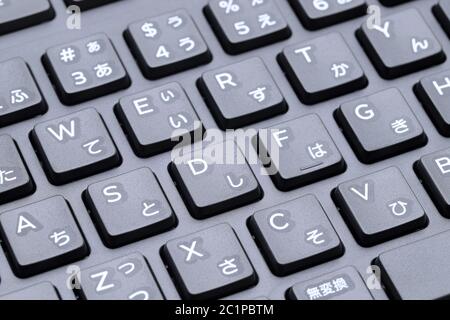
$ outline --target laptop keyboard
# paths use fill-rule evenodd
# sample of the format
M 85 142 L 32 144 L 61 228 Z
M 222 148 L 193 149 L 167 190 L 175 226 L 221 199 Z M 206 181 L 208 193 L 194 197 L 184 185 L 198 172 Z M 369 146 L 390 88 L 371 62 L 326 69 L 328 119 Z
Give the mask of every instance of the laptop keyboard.
M 446 107 L 450 91 L 450 63 L 445 60 L 450 51 L 450 2 L 445 0 L 165 0 L 22 0 L 0 0 L 0 187 L 0 299 L 280 299 L 303 300 L 336 299 L 436 299 L 450 296 L 450 280 L 443 276 L 450 265 L 448 253 L 450 153 L 447 140 L 450 135 L 450 114 Z M 211 160 L 223 149 L 237 162 L 215 163 Z M 238 129 L 249 137 L 244 141 L 228 137 L 229 129 Z

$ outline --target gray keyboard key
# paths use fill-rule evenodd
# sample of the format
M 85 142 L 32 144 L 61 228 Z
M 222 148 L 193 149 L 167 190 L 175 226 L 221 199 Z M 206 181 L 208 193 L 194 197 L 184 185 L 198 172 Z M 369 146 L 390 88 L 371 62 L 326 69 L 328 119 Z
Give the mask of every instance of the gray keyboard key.
M 219 127 L 223 129 L 230 129 L 242 127 L 274 116 L 283 113 L 287 112 L 287 105 L 278 87 L 263 62 L 260 58 L 252 58 L 224 67 L 204 73 L 198 82 L 199 88 Z
M 86 204 L 103 240 L 108 247 L 119 247 L 168 230 L 176 225 L 177 220 L 169 203 L 154 173 L 149 168 L 142 168 L 137 170 L 90 185 L 84 194 Z
M 445 32 L 450 36 L 450 2 L 446 0 L 441 0 L 432 8 L 433 12 L 440 23 Z
M 448 231 L 430 237 L 383 253 L 374 261 L 381 267 L 381 279 L 390 297 L 395 299 L 414 300 L 448 299 L 450 296 L 450 278 L 447 276 L 450 272 L 450 232 Z
M 31 134 L 31 139 L 51 183 L 56 185 L 60 185 L 84 178 L 91 175 L 108 170 L 121 164 L 122 160 L 106 128 L 100 115 L 92 107 L 78 112 L 67 115 L 61 118 L 50 120 L 36 125 Z
M 394 166 L 341 184 L 333 192 L 334 199 L 343 217 L 346 221 L 359 244 L 366 247 L 372 246 L 415 231 L 428 226 L 428 219 L 423 209 L 399 169 Z
M 53 300 L 60 300 L 59 294 L 55 288 L 51 283 L 47 282 L 43 282 L 23 289 L 8 293 L 2 296 L 0 296 L 0 300 L 12 300 L 16 301 L 33 300 L 37 300 L 41 301 L 46 300 L 50 301 Z
M 278 59 L 290 82 L 302 102 L 309 105 L 333 98 L 366 87 L 368 82 L 361 67 L 341 35 L 337 33 L 331 33 L 320 37 L 287 47 L 283 51 L 279 56 Z
M 288 191 L 341 173 L 346 170 L 346 165 L 339 151 L 320 118 L 314 114 L 310 114 L 299 118 L 281 123 L 266 129 L 260 130 L 258 134 L 258 144 L 259 156 L 262 162 L 267 168 L 268 172 L 277 188 L 283 191 Z
M 342 104 L 336 112 L 336 118 L 353 149 L 360 160 L 365 163 L 371 163 L 385 159 L 411 150 L 426 145 L 427 139 L 422 127 L 413 113 L 405 99 L 398 89 L 391 88 L 366 97 Z
M 46 103 L 42 96 L 40 91 L 26 62 L 21 58 L 14 58 L 0 63 L 0 73 L 10 76 L 0 78 L 0 128 L 12 124 L 46 113 L 48 108 Z
M 165 151 L 168 151 L 180 143 L 181 139 L 190 139 L 190 141 L 195 141 L 202 138 L 203 134 L 203 126 L 198 117 L 188 97 L 182 87 L 177 83 L 171 83 L 166 85 L 122 98 L 116 106 L 115 109 L 116 114 L 121 122 L 135 153 L 140 157 L 149 157 Z
M 95 266 L 80 271 L 79 282 L 82 287 L 74 292 L 78 292 L 81 298 L 89 300 L 160 300 L 164 299 L 159 287 L 146 260 L 141 254 L 134 253 L 127 256 L 123 257 Z
M 313 195 L 308 195 L 255 213 L 249 220 L 249 227 L 256 241 L 261 249 L 272 272 L 278 276 L 284 276 L 338 257 L 344 253 L 344 248 L 337 234 L 318 200 Z
M 32 194 L 35 190 L 35 185 L 26 165 L 23 160 L 20 152 L 14 140 L 9 135 L 1 135 L 0 140 L 0 204 L 12 201 Z
M 168 242 L 162 249 L 162 253 L 170 272 L 176 283 L 182 298 L 187 299 L 217 299 L 248 288 L 257 284 L 257 276 L 233 229 L 227 224 L 221 224 Z
M 288 298 L 296 300 L 373 300 L 373 298 L 357 270 L 353 267 L 346 267 L 335 271 L 315 278 L 310 280 L 299 283 L 290 288 L 288 292 Z
M 81 259 L 89 254 L 89 249 L 68 204 L 62 196 L 56 196 L 48 199 L 5 212 L 0 215 L 0 232 L 3 243 L 8 253 L 8 257 L 12 268 L 15 275 L 21 278 L 29 277 L 64 265 Z
M 440 44 L 418 11 L 412 8 L 407 10 L 401 11 L 388 16 L 383 16 L 380 24 L 369 29 L 367 23 L 363 23 L 360 29 L 358 29 L 356 34 L 364 49 L 379 73 L 383 78 L 390 79 L 421 70 L 445 61 L 445 55 Z M 414 28 L 410 27 L 414 24 Z

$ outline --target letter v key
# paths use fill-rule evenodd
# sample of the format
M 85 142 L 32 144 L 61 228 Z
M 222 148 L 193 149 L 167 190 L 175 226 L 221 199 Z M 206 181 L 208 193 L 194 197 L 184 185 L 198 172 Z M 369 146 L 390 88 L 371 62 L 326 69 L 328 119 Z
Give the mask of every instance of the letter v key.
M 370 189 L 369 182 L 365 182 L 364 185 L 364 191 L 362 192 L 355 187 L 350 187 L 350 191 L 351 191 L 355 194 L 361 198 L 366 201 L 369 201 L 370 195 L 369 193 Z

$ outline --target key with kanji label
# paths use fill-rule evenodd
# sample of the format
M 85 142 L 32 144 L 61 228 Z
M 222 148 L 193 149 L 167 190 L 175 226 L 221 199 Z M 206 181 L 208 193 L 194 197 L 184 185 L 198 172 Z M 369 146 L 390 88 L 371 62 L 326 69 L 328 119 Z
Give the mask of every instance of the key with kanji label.
M 279 190 L 288 191 L 336 175 L 345 171 L 346 166 L 345 162 L 335 144 L 321 120 L 317 115 L 311 114 L 275 125 L 269 128 L 259 130 L 258 134 L 257 145 L 259 152 L 259 156 L 262 162 L 275 185 Z
M 197 83 L 207 104 L 215 118 L 220 128 L 225 129 L 237 128 L 269 118 L 279 114 L 287 112 L 288 107 L 275 82 L 263 62 L 260 58 L 251 58 L 235 64 L 204 73 Z
M 317 277 L 313 279 L 296 284 L 288 290 L 287 294 L 290 299 L 295 300 L 374 300 L 371 294 L 357 270 L 353 267 L 349 266 L 321 276 Z
M 336 204 L 359 244 L 365 247 L 369 247 L 426 227 L 428 223 L 428 219 L 422 207 L 399 169 L 394 166 L 341 184 L 332 193 Z
M 169 83 L 169 84 L 122 98 L 116 106 L 115 109 L 116 114 L 122 124 L 135 153 L 140 157 L 149 157 L 165 151 L 169 151 L 178 144 L 185 143 L 184 139 L 194 142 L 202 138 L 203 134 L 203 126 L 198 117 L 188 97 L 182 87 L 177 83 Z
M 237 54 L 289 38 L 291 35 L 291 31 L 276 4 L 275 0 L 210 0 L 204 11 L 207 18 L 225 50 L 230 54 Z
M 42 95 L 26 62 L 21 58 L 14 58 L 0 63 L 0 73 L 10 76 L 0 78 L 0 127 L 6 126 L 17 122 L 22 121 L 47 112 L 48 107 Z
M 255 213 L 249 220 L 249 227 L 269 266 L 273 273 L 278 276 L 284 276 L 325 262 L 341 256 L 344 252 L 344 248 L 337 234 L 318 200 L 312 195 L 308 195 Z
M 8 293 L 4 295 L 0 296 L 0 300 L 26 301 L 37 301 L 37 300 L 41 301 L 45 301 L 60 300 L 59 294 L 55 288 L 51 283 L 47 282 L 43 282 L 29 287 L 12 292 Z
M 263 196 L 263 192 L 246 160 L 244 155 L 232 140 L 227 140 L 224 142 L 209 145 L 203 149 L 195 150 L 191 153 L 185 154 L 175 157 L 169 166 L 169 171 L 181 194 L 185 203 L 189 210 L 192 216 L 198 219 L 202 219 L 241 207 L 260 200 Z
M 291 4 L 302 23 L 307 29 L 314 30 L 322 28 L 361 16 L 366 14 L 367 5 L 365 0 L 289 0 Z
M 148 79 L 156 79 L 186 70 L 204 64 L 208 63 L 212 60 L 212 56 L 207 46 L 193 20 L 185 10 L 182 9 L 159 16 L 144 19 L 133 23 L 129 25 L 125 33 L 125 38 L 143 73 Z
M 55 12 L 52 6 L 48 0 L 23 0 L 19 1 L 15 0 L 0 0 L 0 35 L 15 31 L 45 22 L 51 20 L 55 17 Z
M 143 168 L 90 185 L 84 194 L 85 202 L 106 246 L 114 248 L 125 245 L 168 230 L 176 226 L 177 220 L 169 203 L 154 173 L 149 168 Z
M 104 33 L 100 33 L 75 41 L 55 46 L 47 50 L 43 58 L 44 64 L 62 102 L 67 105 L 73 105 L 105 95 L 128 87 L 131 83 L 130 79 L 109 38 Z
M 366 97 L 342 104 L 336 111 L 336 119 L 356 154 L 361 161 L 365 163 L 371 163 L 385 159 L 411 150 L 426 145 L 427 139 L 422 127 L 413 113 L 405 99 L 398 89 L 391 88 Z
M 121 157 L 115 146 L 101 117 L 94 108 L 88 108 L 75 113 L 70 114 L 60 118 L 47 121 L 37 124 L 31 132 L 31 140 L 40 159 L 49 180 L 52 184 L 60 185 L 84 178 L 94 174 L 99 173 L 120 165 L 122 161 Z
M 447 137 L 450 137 L 450 111 L 448 107 L 448 100 L 450 96 L 450 70 L 446 70 L 436 74 L 422 78 L 414 87 L 414 91 L 436 127 L 441 134 Z
M 75 288 L 75 292 L 79 293 L 82 299 L 93 300 L 160 300 L 164 299 L 158 285 L 146 260 L 141 254 L 135 253 L 123 257 L 95 266 L 86 269 L 82 269 L 79 274 L 79 284 L 80 288 Z
M 81 259 L 89 254 L 89 248 L 80 230 L 69 205 L 63 197 L 57 196 L 0 214 L 0 233 L 4 246 L 8 253 L 8 258 L 15 275 L 21 278 L 26 278 Z
M 424 186 L 427 190 L 442 215 L 450 219 L 450 149 L 445 149 L 423 156 L 420 160 L 416 162 L 414 167 Z
M 377 70 L 382 77 L 388 79 L 395 78 L 427 68 L 445 61 L 446 57 L 440 44 L 420 14 L 416 9 L 409 9 L 386 16 L 382 16 L 379 24 L 373 23 L 371 24 L 363 23 L 360 29 L 357 30 L 356 34 L 361 44 Z M 415 28 L 410 28 L 412 24 Z
M 98 7 L 107 4 L 114 2 L 119 0 L 64 0 L 65 3 L 67 7 L 73 6 L 74 5 L 78 6 L 81 10 L 86 10 Z
M 221 224 L 168 242 L 162 249 L 162 255 L 175 282 L 182 298 L 187 299 L 218 299 L 253 286 L 257 284 L 257 276 L 233 229 L 227 224 Z
M 0 204 L 16 200 L 31 194 L 35 191 L 35 185 L 26 165 L 22 158 L 21 154 L 14 140 L 9 135 L 1 135 L 0 140 Z
M 283 51 L 278 57 L 279 62 L 285 72 L 288 79 L 302 102 L 309 105 L 333 98 L 366 87 L 368 82 L 361 67 L 341 35 L 337 33 L 331 33 L 311 40 L 287 47 Z
M 444 30 L 448 35 L 450 38 L 450 2 L 446 0 L 441 0 L 434 6 L 433 7 L 433 12 Z

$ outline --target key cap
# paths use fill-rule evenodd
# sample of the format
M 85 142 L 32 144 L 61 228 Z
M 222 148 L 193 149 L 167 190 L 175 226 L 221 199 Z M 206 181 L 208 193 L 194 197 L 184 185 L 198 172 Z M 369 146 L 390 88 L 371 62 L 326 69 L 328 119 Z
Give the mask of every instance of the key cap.
M 287 47 L 283 51 L 278 57 L 279 62 L 291 84 L 302 102 L 309 105 L 323 101 L 361 89 L 367 86 L 368 82 L 358 62 L 340 34 L 336 33 L 332 33 L 308 41 Z
M 344 172 L 346 167 L 345 162 L 319 117 L 313 113 L 312 114 L 281 123 L 266 129 L 260 130 L 258 134 L 258 144 L 259 156 L 262 162 L 272 179 L 275 185 L 279 190 L 286 191 L 301 187 L 338 174 Z
M 259 211 L 249 218 L 249 227 L 271 270 L 276 276 L 285 276 L 336 258 L 344 254 L 344 247 L 318 200 L 312 195 L 308 195 L 264 210 Z
M 381 269 L 381 279 L 390 297 L 395 299 L 414 300 L 448 299 L 450 295 L 450 280 L 447 276 L 450 271 L 450 266 L 448 262 L 450 258 L 450 232 L 447 231 L 431 237 L 405 245 L 401 247 L 383 253 L 379 255 L 375 262 Z
M 333 192 L 334 199 L 343 217 L 346 221 L 359 244 L 365 247 L 369 247 L 426 227 L 428 223 L 428 219 L 424 211 L 399 169 L 394 166 L 389 168 L 349 181 L 340 184 Z
M 414 87 L 414 91 L 436 127 L 441 134 L 447 137 L 450 137 L 450 112 L 447 106 L 448 97 L 450 96 L 450 70 L 446 70 L 436 74 L 422 78 Z
M 440 44 L 420 14 L 416 9 L 407 9 L 382 18 L 380 25 L 376 25 L 369 29 L 366 23 L 362 24 L 361 28 L 357 30 L 356 34 L 361 44 L 377 70 L 382 77 L 386 79 L 392 79 L 427 68 L 445 61 L 445 55 Z M 410 27 L 414 24 L 414 28 Z
M 81 10 L 86 10 L 98 7 L 107 4 L 114 2 L 119 0 L 64 0 L 65 3 L 67 7 L 74 5 L 78 6 Z
M 291 36 L 291 31 L 276 4 L 274 0 L 257 0 L 253 1 L 241 0 L 210 0 L 204 11 L 208 20 L 220 41 L 225 51 L 230 54 L 237 54 L 286 39 Z
M 310 30 L 315 30 L 326 27 L 348 20 L 361 16 L 366 15 L 367 5 L 365 0 L 338 1 L 332 0 L 317 0 L 313 1 L 307 0 L 289 0 L 291 5 L 302 23 L 304 27 Z
M 0 25 L 0 35 L 15 31 L 35 25 L 51 20 L 55 17 L 55 12 L 48 0 L 24 0 L 20 1 L 14 0 L 1 0 Z
M 353 267 L 345 267 L 335 271 L 294 285 L 293 287 L 289 289 L 287 294 L 290 299 L 295 300 L 374 300 L 357 270 Z
M 74 105 L 89 100 L 100 97 L 119 90 L 127 88 L 131 83 L 130 79 L 111 42 L 105 34 L 100 33 L 75 41 L 55 46 L 47 50 L 43 58 L 44 64 L 51 79 L 55 86 L 60 99 L 65 105 Z
M 263 197 L 263 192 L 248 164 L 245 157 L 233 141 L 229 140 L 224 142 L 210 145 L 201 150 L 195 150 L 191 153 L 175 157 L 169 166 L 169 171 L 181 194 L 185 203 L 193 217 L 197 219 L 202 219 L 241 207 L 259 200 Z M 221 158 L 221 154 L 227 158 Z
M 391 88 L 366 97 L 342 104 L 336 111 L 336 119 L 358 158 L 365 163 L 373 163 L 414 149 L 426 145 L 427 139 L 422 127 L 415 116 L 412 112 L 407 102 L 398 89 Z
M 45 171 L 50 182 L 55 185 L 61 185 L 99 173 L 120 165 L 122 161 L 121 157 L 115 146 L 108 132 L 100 115 L 92 108 L 88 108 L 62 117 L 37 124 L 31 132 L 31 140 L 42 163 Z
M 47 112 L 47 106 L 28 66 L 24 60 L 20 58 L 14 58 L 0 63 L 0 73 L 10 76 L 0 78 L 0 128 L 20 121 L 28 119 Z
M 162 254 L 172 276 L 183 299 L 217 299 L 246 289 L 256 284 L 258 278 L 252 266 L 233 229 L 227 224 L 222 224 L 167 242 L 162 249 Z
M 450 179 L 449 181 L 450 173 L 450 149 L 445 149 L 423 156 L 420 160 L 415 163 L 415 168 L 416 172 L 442 215 L 450 219 Z
M 444 30 L 448 35 L 450 38 L 450 4 L 449 2 L 444 0 L 440 0 L 432 9 L 434 14 L 438 20 Z
M 125 245 L 166 231 L 176 226 L 177 220 L 169 203 L 154 173 L 149 168 L 142 168 L 137 170 L 90 185 L 84 193 L 85 202 L 106 246 L 113 248 Z
M 70 263 L 81 259 L 89 254 L 89 249 L 74 217 L 71 209 L 65 199 L 59 195 L 48 199 L 5 212 L 0 215 L 0 234 L 5 246 L 11 266 L 15 275 L 21 278 L 26 278 Z
M 263 62 L 260 58 L 251 58 L 235 64 L 204 73 L 198 82 L 199 88 L 207 104 L 215 118 L 220 128 L 227 129 L 238 128 L 287 112 L 288 107 L 278 87 Z
M 16 144 L 10 136 L 1 134 L 0 139 L 0 204 L 16 200 L 32 194 L 35 190 L 35 185 L 26 165 Z
M 59 294 L 56 289 L 51 283 L 47 282 L 43 282 L 23 289 L 8 293 L 2 296 L 0 296 L 0 300 L 13 300 L 17 301 L 30 300 L 38 300 L 42 301 L 60 300 Z
M 80 278 L 81 290 L 77 291 L 83 299 L 92 300 L 160 300 L 164 299 L 158 285 L 146 260 L 141 254 L 135 253 L 95 266 L 80 271 Z
M 125 38 L 143 73 L 148 79 L 157 79 L 208 63 L 212 60 L 212 56 L 203 38 L 189 14 L 184 10 L 179 10 L 155 17 L 147 18 L 133 23 L 129 25 L 125 33 Z
M 124 129 L 136 155 L 140 157 L 149 157 L 159 153 L 171 150 L 178 144 L 186 139 L 194 142 L 202 138 L 203 134 L 203 126 L 198 117 L 186 93 L 178 83 L 169 83 L 169 84 L 122 98 L 116 106 L 115 109 L 116 114 Z

